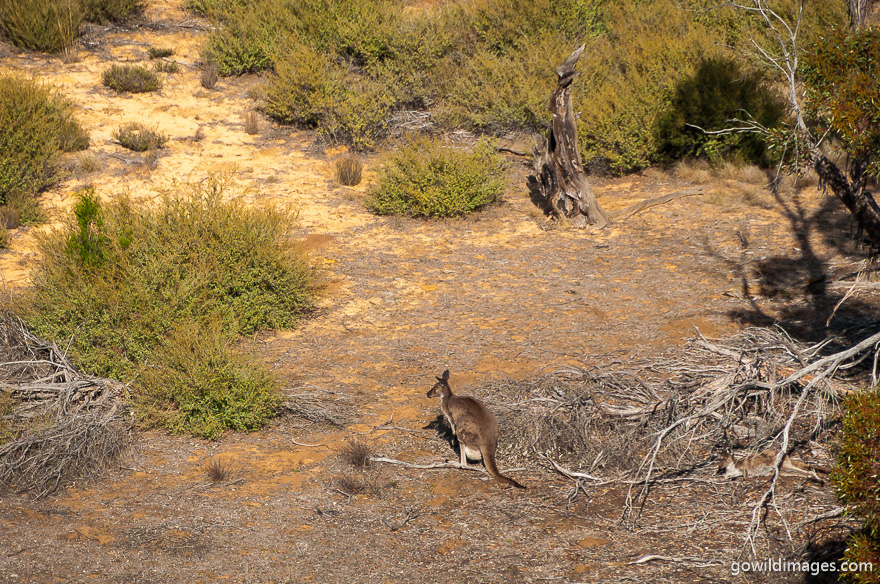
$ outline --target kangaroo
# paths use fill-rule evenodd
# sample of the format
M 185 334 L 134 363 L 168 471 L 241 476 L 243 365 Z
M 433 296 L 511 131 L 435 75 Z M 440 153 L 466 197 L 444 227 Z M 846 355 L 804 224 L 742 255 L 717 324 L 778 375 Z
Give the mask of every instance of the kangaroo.
M 739 460 L 735 459 L 730 451 L 719 461 L 719 475 L 723 472 L 727 478 L 758 476 L 767 476 L 772 475 L 775 461 L 779 451 L 774 449 L 769 449 L 757 454 L 750 454 Z M 803 476 L 824 484 L 814 470 L 824 471 L 798 460 L 793 459 L 786 455 L 783 459 L 780 468 L 780 476 Z
M 441 409 L 459 443 L 462 466 L 468 466 L 467 458 L 477 460 L 482 459 L 489 474 L 500 482 L 524 489 L 528 488 L 513 479 L 503 475 L 498 470 L 495 458 L 498 426 L 496 418 L 484 404 L 473 397 L 454 395 L 448 383 L 449 370 L 445 370 L 441 377 L 437 377 L 437 382 L 427 393 L 428 397 L 440 396 Z

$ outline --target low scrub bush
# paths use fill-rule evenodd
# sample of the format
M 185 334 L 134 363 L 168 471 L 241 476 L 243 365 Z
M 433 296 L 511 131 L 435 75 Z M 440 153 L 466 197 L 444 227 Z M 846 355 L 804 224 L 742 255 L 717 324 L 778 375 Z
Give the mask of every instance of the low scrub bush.
M 291 328 L 311 305 L 316 280 L 302 253 L 290 243 L 296 217 L 275 207 L 250 208 L 236 200 L 226 200 L 225 185 L 218 179 L 195 185 L 184 185 L 155 205 L 137 204 L 126 198 L 100 205 L 90 192 L 83 193 L 65 227 L 43 236 L 39 242 L 39 261 L 33 277 L 36 286 L 21 308 L 33 331 L 44 338 L 71 340 L 71 357 L 91 374 L 129 380 L 145 362 L 157 362 L 150 355 L 187 322 L 207 324 L 220 322 L 225 335 L 248 334 L 263 328 Z
M 218 81 L 219 80 L 218 65 L 215 61 L 209 61 L 204 64 L 200 77 L 200 84 L 206 89 L 213 89 Z
M 871 562 L 876 568 L 872 571 L 849 573 L 850 580 L 863 584 L 880 582 L 876 566 L 880 565 L 880 391 L 876 389 L 852 395 L 845 403 L 845 412 L 837 466 L 830 475 L 838 497 L 851 513 L 863 521 L 863 530 L 850 538 L 845 555 L 845 561 L 858 563 Z
M 150 59 L 160 59 L 169 57 L 173 55 L 174 53 L 173 49 L 167 48 L 160 48 L 151 46 L 148 50 L 148 55 Z
M 380 172 L 378 184 L 370 193 L 367 205 L 370 210 L 380 215 L 407 215 L 415 217 L 448 217 L 465 215 L 498 200 L 504 191 L 504 165 L 493 144 L 487 140 L 481 140 L 469 151 L 447 146 L 437 139 L 421 136 L 411 138 L 409 142 L 395 152 Z
M 179 72 L 180 66 L 177 62 L 173 61 L 157 61 L 153 67 L 156 72 L 169 74 L 173 74 Z
M 102 81 L 104 85 L 121 93 L 125 92 L 136 93 L 156 91 L 162 87 L 162 81 L 156 72 L 140 65 L 117 65 L 115 64 L 103 72 Z
M 212 440 L 219 438 L 226 430 L 247 432 L 258 429 L 277 412 L 281 402 L 281 398 L 276 381 L 255 361 L 235 352 L 218 324 L 208 327 L 192 322 L 184 322 L 167 336 L 151 354 L 150 362 L 140 369 L 140 373 L 133 386 L 133 399 L 141 426 L 162 428 L 174 433 L 184 433 Z
M 0 32 L 14 45 L 23 49 L 35 50 L 51 53 L 57 53 L 74 46 L 85 15 L 80 0 L 0 0 Z
M 51 87 L 32 79 L 16 75 L 2 75 L 0 79 L 0 204 L 14 204 L 22 211 L 23 221 L 30 215 L 25 210 L 37 192 L 54 183 L 60 176 L 58 157 L 59 151 L 77 151 L 88 147 L 88 135 L 74 118 L 72 104 Z
M 85 19 L 91 22 L 101 23 L 114 22 L 122 22 L 134 14 L 140 7 L 140 0 L 80 0 L 84 9 Z
M 150 129 L 138 122 L 130 122 L 113 131 L 112 136 L 125 148 L 138 152 L 143 152 L 163 147 L 168 142 L 168 136 L 155 129 Z
M 354 186 L 359 184 L 362 180 L 363 164 L 356 156 L 346 156 L 336 162 L 336 167 L 337 179 L 340 184 L 347 186 Z

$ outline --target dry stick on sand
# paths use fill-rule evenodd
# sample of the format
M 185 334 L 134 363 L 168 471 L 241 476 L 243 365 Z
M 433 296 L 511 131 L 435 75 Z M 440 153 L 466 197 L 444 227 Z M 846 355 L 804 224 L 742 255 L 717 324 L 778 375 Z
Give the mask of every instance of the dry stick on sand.
M 402 466 L 406 468 L 418 469 L 422 470 L 433 469 L 451 468 L 456 469 L 476 471 L 488 475 L 488 472 L 482 466 L 468 465 L 462 465 L 457 462 L 449 462 L 426 464 L 419 464 L 409 463 L 394 459 L 383 457 L 371 457 L 369 460 L 373 462 L 380 462 Z M 514 468 L 510 469 L 505 469 L 501 472 L 505 473 L 525 471 L 525 468 Z
M 615 212 L 609 213 L 611 221 L 617 221 L 625 219 L 635 214 L 648 208 L 669 202 L 683 197 L 700 195 L 704 194 L 704 189 L 700 187 L 693 188 L 666 194 L 651 198 L 646 199 L 635 204 Z

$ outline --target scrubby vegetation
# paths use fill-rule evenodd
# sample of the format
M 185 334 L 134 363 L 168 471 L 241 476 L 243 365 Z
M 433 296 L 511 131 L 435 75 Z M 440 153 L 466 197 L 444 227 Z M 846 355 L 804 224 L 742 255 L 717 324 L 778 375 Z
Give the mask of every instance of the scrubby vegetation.
M 224 429 L 248 430 L 258 427 L 279 406 L 277 388 L 270 375 L 240 356 L 232 344 L 236 335 L 252 333 L 261 328 L 291 328 L 309 307 L 316 286 L 314 273 L 289 237 L 296 219 L 290 213 L 271 207 L 251 208 L 236 200 L 226 201 L 224 181 L 216 179 L 197 185 L 184 185 L 154 206 L 137 204 L 125 197 L 105 205 L 92 190 L 83 191 L 66 226 L 41 238 L 39 245 L 40 262 L 34 276 L 35 288 L 22 303 L 22 313 L 36 335 L 70 344 L 70 357 L 89 373 L 133 381 L 132 394 L 142 424 L 215 439 Z
M 151 129 L 138 122 L 130 122 L 113 131 L 113 137 L 125 148 L 138 152 L 143 152 L 163 147 L 168 142 L 168 136 L 155 129 Z
M 741 57 L 750 40 L 766 34 L 753 14 L 701 0 L 680 3 L 672 0 L 576 0 L 451 2 L 418 10 L 393 0 L 313 0 L 293 2 L 289 0 L 190 0 L 189 8 L 223 25 L 211 34 L 204 48 L 205 59 L 217 61 L 221 76 L 271 70 L 265 110 L 278 121 L 316 129 L 325 140 L 348 144 L 356 150 L 371 150 L 397 130 L 395 115 L 404 110 L 426 110 L 442 129 L 462 128 L 483 133 L 539 130 L 548 123 L 547 100 L 555 82 L 554 70 L 577 45 L 587 44 L 574 92 L 575 106 L 582 114 L 579 129 L 583 160 L 588 168 L 622 173 L 679 156 L 697 155 L 718 158 L 730 154 L 749 161 L 768 160 L 756 141 L 739 138 L 708 140 L 683 124 L 694 123 L 711 131 L 727 123 L 729 113 L 745 112 L 762 122 L 777 123 L 782 104 L 759 73 Z M 807 40 L 832 24 L 845 22 L 845 4 L 808 4 L 801 35 Z M 694 87 L 708 79 L 725 99 L 684 106 Z M 794 0 L 778 0 L 778 9 L 785 14 L 794 10 Z M 719 64 L 733 63 L 741 77 L 732 78 Z M 683 119 L 695 113 L 697 122 Z M 697 104 L 709 111 L 694 111 Z
M 0 0 L 0 33 L 16 46 L 25 49 L 56 53 L 71 49 L 79 36 L 79 28 L 85 20 L 100 23 L 121 21 L 131 16 L 138 8 L 139 0 Z
M 407 215 L 415 217 L 449 217 L 465 215 L 498 200 L 504 190 L 504 163 L 491 142 L 484 139 L 480 141 L 469 150 L 454 147 L 434 138 L 423 136 L 411 136 L 408 142 L 393 154 L 380 174 L 377 186 L 371 191 L 367 206 L 375 213 L 385 215 Z
M 121 93 L 125 92 L 138 93 L 155 91 L 161 88 L 163 82 L 156 72 L 140 65 L 117 65 L 115 64 L 103 72 L 102 81 L 104 85 Z
M 174 54 L 173 49 L 168 48 L 150 47 L 148 50 L 148 56 L 152 59 L 159 59 L 169 57 Z
M 54 89 L 33 79 L 17 75 L 0 75 L 0 205 L 7 204 L 17 209 L 23 224 L 38 220 L 38 211 L 34 198 L 39 191 L 52 184 L 59 178 L 61 172 L 58 160 L 60 151 L 76 151 L 86 149 L 89 143 L 88 135 L 73 115 L 73 105 Z
M 832 479 L 839 498 L 847 506 L 848 510 L 863 521 L 863 531 L 850 538 L 845 555 L 847 561 L 856 563 L 869 562 L 875 567 L 880 565 L 880 476 L 878 472 L 880 457 L 880 391 L 874 390 L 855 394 L 847 400 L 837 468 L 832 472 Z M 876 570 L 849 574 L 852 580 L 864 584 L 880 582 L 880 576 Z
M 338 182 L 343 185 L 348 186 L 356 186 L 362 181 L 363 164 L 357 157 L 349 155 L 339 159 L 336 163 L 336 173 Z

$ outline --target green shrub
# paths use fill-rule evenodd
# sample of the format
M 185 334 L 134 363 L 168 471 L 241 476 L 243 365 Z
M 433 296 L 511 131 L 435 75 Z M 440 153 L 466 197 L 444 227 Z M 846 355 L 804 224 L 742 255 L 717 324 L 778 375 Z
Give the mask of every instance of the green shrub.
M 763 140 L 755 134 L 733 134 L 714 136 L 692 126 L 697 126 L 709 132 L 744 126 L 744 122 L 733 122 L 734 118 L 753 121 L 766 128 L 775 128 L 781 121 L 787 107 L 781 96 L 770 87 L 760 72 L 747 72 L 736 62 L 728 58 L 706 58 L 699 66 L 693 76 L 680 80 L 675 89 L 669 106 L 659 119 L 657 124 L 659 154 L 667 162 L 690 157 L 706 157 L 716 165 L 721 159 L 734 153 L 745 162 L 767 166 L 770 162 L 766 156 Z
M 148 55 L 150 59 L 160 59 L 169 57 L 174 54 L 174 50 L 169 48 L 160 48 L 151 46 L 148 50 Z
M 180 68 L 179 62 L 171 61 L 157 61 L 153 67 L 154 71 L 161 73 L 172 74 L 179 72 Z
M 170 333 L 151 354 L 149 363 L 142 367 L 131 391 L 139 423 L 145 427 L 158 427 L 174 433 L 185 433 L 211 440 L 217 439 L 227 430 L 247 432 L 258 429 L 277 413 L 281 400 L 277 384 L 270 374 L 254 361 L 236 353 L 217 325 L 207 328 L 186 321 Z
M 73 116 L 73 105 L 50 87 L 35 80 L 15 75 L 0 76 L 0 204 L 13 201 L 24 213 L 24 208 L 37 192 L 54 183 L 59 178 L 58 151 L 62 150 L 73 151 L 88 147 L 88 136 Z
M 103 72 L 102 81 L 104 85 L 121 93 L 125 92 L 136 93 L 156 91 L 162 87 L 162 81 L 156 72 L 139 65 L 117 65 L 115 64 Z
M 113 131 L 112 136 L 125 148 L 138 152 L 143 152 L 163 147 L 168 142 L 168 136 L 156 130 L 147 128 L 142 124 L 138 122 L 130 122 Z
M 35 333 L 45 338 L 70 340 L 72 358 L 90 373 L 122 379 L 131 378 L 171 331 L 185 322 L 221 322 L 227 334 L 249 334 L 261 328 L 291 328 L 310 306 L 316 281 L 301 252 L 290 244 L 295 221 L 291 214 L 272 207 L 249 208 L 237 200 L 225 201 L 223 182 L 216 180 L 185 186 L 156 205 L 136 204 L 125 197 L 95 209 L 83 209 L 62 228 L 41 237 L 33 292 L 23 303 L 24 316 Z
M 20 48 L 55 53 L 72 48 L 79 34 L 79 29 L 85 16 L 79 0 L 0 0 L 0 31 L 11 43 Z
M 850 574 L 852 581 L 866 584 L 880 582 L 880 574 L 876 569 L 880 562 L 880 391 L 876 389 L 862 392 L 849 397 L 845 403 L 845 414 L 840 440 L 840 450 L 837 466 L 830 475 L 838 497 L 851 513 L 863 521 L 863 531 L 849 540 L 844 560 L 852 562 L 873 562 L 876 570 Z
M 108 260 L 106 255 L 108 240 L 105 230 L 105 223 L 99 199 L 96 194 L 94 188 L 89 187 L 79 192 L 73 210 L 77 230 L 70 234 L 67 241 L 67 249 L 68 255 L 73 256 L 81 267 L 100 267 Z
M 82 5 L 85 13 L 85 19 L 91 22 L 101 23 L 112 22 L 121 22 L 133 15 L 140 7 L 140 0 L 81 0 Z
M 498 200 L 504 190 L 504 165 L 493 144 L 487 140 L 480 140 L 470 152 L 445 145 L 437 139 L 417 135 L 396 151 L 380 174 L 377 186 L 371 191 L 367 205 L 370 210 L 381 215 L 409 215 L 415 217 L 448 217 L 465 215 Z

